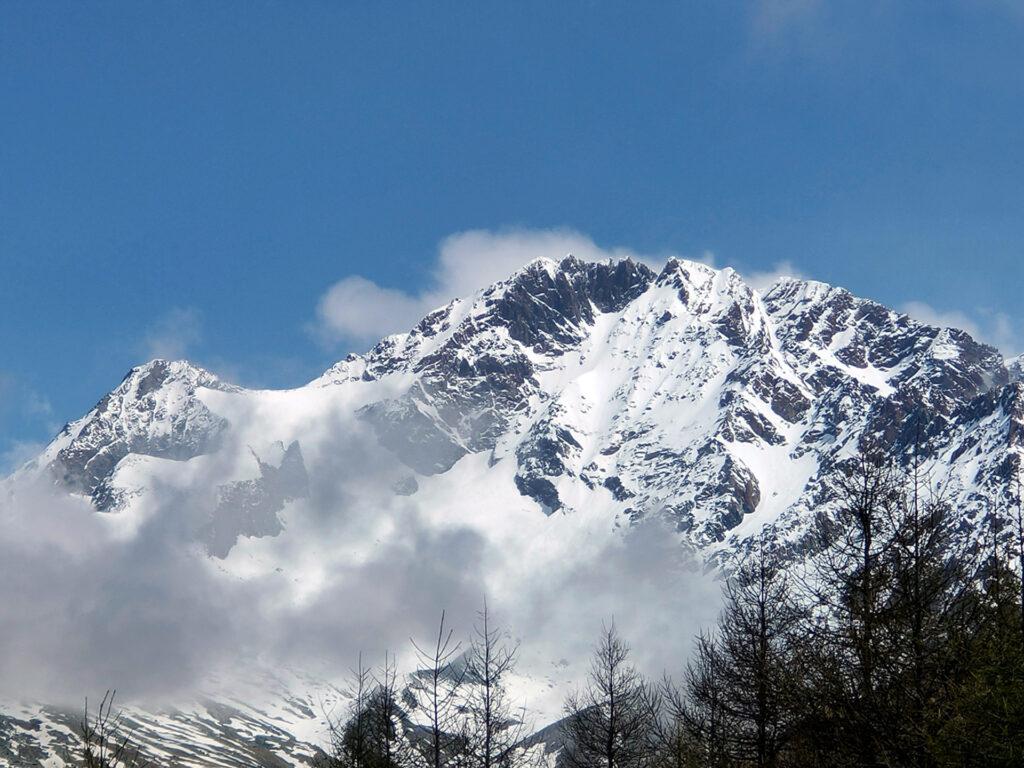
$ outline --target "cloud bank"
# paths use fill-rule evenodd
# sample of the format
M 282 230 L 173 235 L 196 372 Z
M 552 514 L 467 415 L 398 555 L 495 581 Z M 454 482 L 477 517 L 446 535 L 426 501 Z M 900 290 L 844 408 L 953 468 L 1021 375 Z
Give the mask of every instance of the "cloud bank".
M 351 412 L 341 408 L 297 425 L 309 478 L 309 495 L 281 512 L 285 530 L 276 537 L 241 539 L 225 561 L 208 557 L 196 539 L 226 478 L 239 473 L 238 457 L 265 450 L 267 424 L 247 411 L 230 412 L 232 438 L 218 453 L 182 464 L 133 456 L 125 471 L 144 471 L 146 494 L 127 510 L 98 514 L 84 499 L 65 495 L 46 474 L 16 478 L 0 490 L 0 580 L 6 587 L 0 610 L 0 692 L 55 703 L 78 705 L 83 696 L 116 687 L 126 700 L 170 703 L 205 689 L 224 695 L 247 669 L 293 670 L 327 682 L 340 682 L 360 652 L 372 661 L 397 650 L 403 669 L 411 670 L 409 636 L 428 639 L 443 608 L 460 635 L 469 636 L 475 612 L 486 595 L 496 618 L 523 642 L 523 673 L 539 678 L 549 673 L 553 660 L 570 659 L 565 682 L 581 674 L 601 621 L 613 617 L 638 650 L 638 659 L 651 674 L 679 670 L 697 627 L 713 620 L 720 589 L 657 523 L 623 533 L 600 515 L 576 514 L 548 517 L 519 496 L 509 476 L 503 486 L 514 501 L 495 502 L 495 482 L 473 486 L 474 473 L 420 479 L 420 492 L 410 497 L 394 493 L 396 482 L 410 475 Z M 556 717 L 564 688 L 545 689 L 546 700 L 530 704 Z M 486 514 L 491 505 L 518 513 L 497 517 Z

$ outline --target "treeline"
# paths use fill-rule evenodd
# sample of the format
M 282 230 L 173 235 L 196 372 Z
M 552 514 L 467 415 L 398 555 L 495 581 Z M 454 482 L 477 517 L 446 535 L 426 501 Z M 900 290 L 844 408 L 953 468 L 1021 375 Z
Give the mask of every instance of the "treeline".
M 524 712 L 511 711 L 502 680 L 514 663 L 515 649 L 501 644 L 485 613 L 465 656 L 442 624 L 434 647 L 419 650 L 422 669 L 412 702 L 402 702 L 390 662 L 373 676 L 359 668 L 350 718 L 334 726 L 333 751 L 324 764 L 333 768 L 515 768 L 530 760 L 555 760 L 566 768 L 709 768 L 898 767 L 1024 766 L 1024 578 L 1018 569 L 1024 549 L 1024 525 L 1018 503 L 1014 530 L 999 530 L 1000 515 L 991 515 L 984 545 L 971 544 L 943 497 L 931 494 L 916 467 L 900 468 L 882 458 L 865 453 L 850 464 L 829 514 L 820 514 L 801 565 L 764 537 L 726 582 L 724 605 L 717 626 L 696 636 L 696 649 L 677 681 L 645 679 L 630 661 L 630 648 L 611 623 L 596 645 L 588 680 L 566 700 L 564 720 L 544 733 L 552 752 L 542 755 L 524 737 Z M 410 727 L 403 707 L 412 705 L 426 713 L 427 727 Z
M 1014 534 L 999 530 L 998 517 L 991 516 L 988 545 L 978 549 L 957 534 L 949 505 L 939 496 L 929 495 L 916 467 L 901 470 L 877 456 L 861 455 L 839 487 L 837 511 L 816 520 L 814 552 L 803 568 L 784 570 L 780 550 L 763 540 L 727 583 L 724 606 L 716 629 L 698 637 L 697 650 L 678 688 L 667 682 L 649 690 L 651 729 L 659 746 L 647 759 L 682 767 L 781 766 L 1024 766 L 1024 577 L 1009 564 L 1024 552 L 1024 526 L 1018 504 Z

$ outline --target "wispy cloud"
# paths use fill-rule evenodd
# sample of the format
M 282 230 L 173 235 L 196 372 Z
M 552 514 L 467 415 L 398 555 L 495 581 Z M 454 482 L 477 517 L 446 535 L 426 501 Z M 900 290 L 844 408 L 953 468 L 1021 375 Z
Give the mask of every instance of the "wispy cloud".
M 743 273 L 745 281 L 755 290 L 764 291 L 782 277 L 789 277 L 799 279 L 807 279 L 807 275 L 803 273 L 801 269 L 788 260 L 776 263 L 771 269 L 760 271 L 756 270 Z
M 749 19 L 752 35 L 760 42 L 776 42 L 782 37 L 804 28 L 818 19 L 824 5 L 823 0 L 755 0 L 750 6 Z
M 1016 21 L 1024 21 L 1024 4 L 1019 0 L 983 0 L 979 3 L 975 0 L 961 0 L 962 4 L 972 8 L 982 7 L 991 9 L 1007 16 Z
M 197 309 L 189 307 L 172 308 L 156 320 L 147 328 L 140 344 L 141 351 L 147 358 L 182 359 L 202 340 L 202 315 Z
M 8 372 L 0 371 L 0 417 L 16 415 L 23 420 L 42 422 L 48 422 L 52 420 L 54 413 L 52 405 L 48 398 L 19 376 Z
M 1024 352 L 1023 335 L 1016 321 L 1006 313 L 982 307 L 969 312 L 957 309 L 938 309 L 925 302 L 916 300 L 902 303 L 898 309 L 920 322 L 933 326 L 959 328 L 978 340 L 996 347 L 1006 355 L 1016 355 Z
M 12 440 L 0 452 L 0 477 L 5 477 L 40 454 L 45 447 L 45 443 L 37 441 L 25 440 Z
M 856 3 L 831 2 L 827 0 L 751 0 L 746 5 L 747 11 L 746 22 L 751 52 L 759 59 L 764 56 L 790 58 L 813 61 L 816 65 L 815 74 L 835 77 L 848 75 L 847 68 L 868 65 L 873 61 L 870 51 L 887 42 L 899 23 L 901 5 L 891 0 L 862 0 Z
M 0 477 L 4 477 L 37 454 L 43 446 L 40 440 L 55 433 L 60 426 L 54 421 L 54 410 L 48 398 L 18 376 L 0 370 Z

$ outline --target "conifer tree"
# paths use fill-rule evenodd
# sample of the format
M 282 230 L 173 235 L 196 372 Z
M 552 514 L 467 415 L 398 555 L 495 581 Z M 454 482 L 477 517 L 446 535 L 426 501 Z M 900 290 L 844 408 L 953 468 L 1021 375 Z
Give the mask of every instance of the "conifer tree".
M 783 572 L 779 555 L 763 538 L 758 546 L 726 586 L 725 604 L 719 621 L 717 658 L 721 706 L 730 723 L 725 742 L 729 752 L 739 763 L 765 768 L 775 768 L 796 727 L 796 710 L 792 695 L 796 687 L 794 642 L 800 627 L 802 612 L 793 600 L 789 581 Z

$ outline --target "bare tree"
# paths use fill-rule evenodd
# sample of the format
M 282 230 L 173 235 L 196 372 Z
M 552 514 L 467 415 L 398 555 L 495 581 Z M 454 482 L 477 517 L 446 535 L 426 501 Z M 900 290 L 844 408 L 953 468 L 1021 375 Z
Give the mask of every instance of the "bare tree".
M 369 768 L 373 761 L 370 751 L 372 716 L 369 707 L 371 692 L 371 672 L 365 667 L 360 652 L 356 668 L 351 671 L 350 685 L 353 697 L 348 709 L 348 717 L 343 720 L 337 720 L 329 713 L 325 713 L 330 733 L 331 752 L 324 764 L 329 768 Z
M 373 676 L 375 687 L 370 696 L 367 707 L 373 758 L 375 764 L 369 768 L 404 768 L 411 763 L 408 741 L 405 737 L 405 732 L 399 700 L 398 679 L 395 658 L 386 652 L 384 661 Z
M 466 662 L 466 682 L 471 684 L 473 690 L 466 704 L 468 715 L 466 742 L 470 763 L 480 768 L 490 768 L 513 765 L 519 755 L 517 748 L 524 734 L 525 722 L 525 706 L 514 712 L 504 682 L 504 677 L 514 669 L 519 645 L 507 643 L 503 638 L 503 630 L 492 622 L 485 600 L 477 622 Z
M 593 656 L 587 683 L 584 688 L 568 697 L 562 727 L 566 742 L 564 756 L 567 764 L 573 768 L 642 768 L 654 762 L 657 752 L 659 697 L 655 688 L 646 681 L 629 661 L 630 648 L 619 636 L 612 623 L 604 629 Z
M 398 677 L 394 658 L 388 653 L 380 667 L 372 673 L 364 667 L 360 656 L 358 667 L 352 673 L 353 700 L 350 706 L 348 719 L 342 724 L 327 718 L 331 732 L 331 753 L 325 761 L 327 768 L 409 768 L 415 764 L 406 731 L 402 711 L 399 704 Z
M 684 720 L 671 713 L 658 720 L 656 750 L 651 764 L 653 768 L 703 768 L 702 745 L 694 739 Z M 670 681 L 665 681 L 663 685 L 671 688 L 671 693 L 664 691 L 665 696 L 680 694 Z
M 935 764 L 931 751 L 940 725 L 952 715 L 948 709 L 953 688 L 964 675 L 969 653 L 964 650 L 977 607 L 972 583 L 967 573 L 968 555 L 964 548 L 955 544 L 948 524 L 949 506 L 940 493 L 931 491 L 928 478 L 923 476 L 915 453 L 897 506 L 891 557 L 892 588 L 886 632 L 891 639 L 884 663 L 886 667 L 888 718 L 896 737 L 891 747 L 898 761 L 909 766 L 927 766 Z
M 671 692 L 666 701 L 672 716 L 684 725 L 691 739 L 697 746 L 699 765 L 709 768 L 721 768 L 728 763 L 726 739 L 732 727 L 724 703 L 725 698 L 722 649 L 718 638 L 710 633 L 702 632 L 698 635 L 696 648 L 692 658 L 686 665 L 683 689 L 678 692 Z
M 424 649 L 415 640 L 411 641 L 419 659 L 423 675 L 426 679 L 426 708 L 430 731 L 428 756 L 430 768 L 442 768 L 447 762 L 453 751 L 461 743 L 461 730 L 458 715 L 459 694 L 466 671 L 466 665 L 457 666 L 454 662 L 459 658 L 461 643 L 453 641 L 453 631 L 445 626 L 445 612 L 442 611 L 437 636 L 432 648 Z
M 731 723 L 726 743 L 735 758 L 762 768 L 774 768 L 779 762 L 781 753 L 792 737 L 797 717 L 792 695 L 795 685 L 792 669 L 795 658 L 794 641 L 800 627 L 803 612 L 792 600 L 790 582 L 783 571 L 779 554 L 762 538 L 758 548 L 727 583 L 725 604 L 719 623 L 718 664 L 721 704 Z
M 887 762 L 889 718 L 883 714 L 880 693 L 884 661 L 891 653 L 889 636 L 883 629 L 888 619 L 893 578 L 891 554 L 894 543 L 893 521 L 900 496 L 895 468 L 889 458 L 877 452 L 863 452 L 856 456 L 837 483 L 838 509 L 835 515 L 819 514 L 816 527 L 819 549 L 810 586 L 811 597 L 826 619 L 809 627 L 816 634 L 809 641 L 831 657 L 821 661 L 821 667 L 838 676 L 823 688 L 836 698 L 827 705 L 845 732 L 844 741 L 857 749 L 859 762 L 869 767 Z
M 79 733 L 82 743 L 82 763 L 85 768 L 141 768 L 148 764 L 142 758 L 138 747 L 132 744 L 130 731 L 125 734 L 123 724 L 123 712 L 114 710 L 115 690 L 108 690 L 104 695 L 95 714 L 90 715 L 88 699 L 86 699 L 83 718 L 79 726 Z

